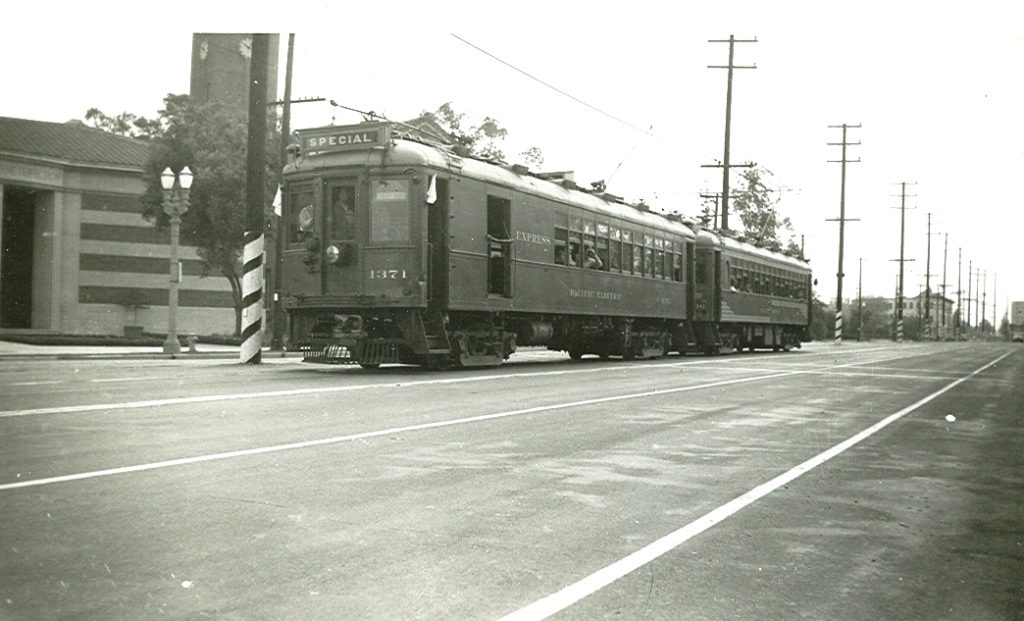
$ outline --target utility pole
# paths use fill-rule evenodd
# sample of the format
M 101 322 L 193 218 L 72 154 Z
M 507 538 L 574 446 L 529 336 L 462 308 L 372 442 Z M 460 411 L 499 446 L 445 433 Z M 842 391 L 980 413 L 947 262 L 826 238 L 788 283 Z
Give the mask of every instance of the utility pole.
M 756 65 L 746 66 L 738 66 L 734 64 L 734 49 L 735 43 L 756 43 L 758 39 L 744 40 L 738 40 L 731 34 L 728 40 L 708 40 L 712 43 L 729 43 L 729 60 L 727 66 L 717 66 L 709 65 L 708 68 L 728 69 L 725 127 L 724 152 L 722 165 L 707 165 L 702 167 L 723 167 L 723 180 L 721 218 L 721 227 L 726 231 L 729 227 L 728 217 L 730 168 L 734 167 L 730 163 L 731 117 L 733 73 L 733 69 L 756 69 Z M 752 167 L 754 164 L 747 164 L 742 167 Z
M 924 313 L 925 329 L 925 338 L 931 340 L 930 302 L 931 295 L 930 284 L 930 273 L 931 233 L 931 215 L 930 211 L 927 215 L 927 240 L 925 286 L 925 309 Z
M 269 35 L 265 33 L 253 33 L 249 80 L 246 194 L 242 289 L 243 300 L 242 319 L 242 341 L 240 351 L 240 362 L 248 364 L 257 364 L 261 363 L 263 315 L 264 243 L 265 173 L 266 160 L 265 156 L 267 104 L 266 80 L 269 54 Z
M 862 342 L 863 332 L 863 310 L 862 287 L 862 266 L 863 258 L 859 258 L 858 285 L 858 342 Z
M 954 324 L 954 340 L 960 341 L 961 327 L 963 320 L 962 291 L 961 276 L 962 278 L 962 247 L 958 249 L 958 269 L 957 292 L 957 302 L 956 321 Z
M 841 180 L 840 215 L 838 219 L 832 219 L 828 221 L 839 221 L 839 236 L 837 282 L 837 294 L 835 324 L 835 342 L 838 346 L 842 341 L 842 332 L 843 322 L 842 307 L 843 301 L 842 297 L 844 246 L 844 234 L 846 218 L 845 209 L 846 163 L 851 162 L 860 162 L 860 158 L 853 160 L 847 160 L 847 146 L 854 145 L 860 145 L 860 142 L 852 143 L 847 142 L 847 128 L 860 128 L 861 124 L 851 125 L 845 124 L 839 125 L 833 125 L 829 128 L 842 128 L 842 143 L 827 143 L 831 146 L 842 146 L 842 160 L 833 160 L 832 163 L 841 163 Z
M 996 324 L 997 318 L 997 274 L 994 272 L 993 295 L 992 315 L 993 319 L 992 321 L 993 335 L 998 337 L 998 328 Z
M 981 269 L 979 268 L 975 273 L 975 291 L 974 295 L 975 309 L 974 316 L 977 323 L 977 328 L 983 329 L 983 318 L 980 313 L 981 291 Z
M 897 293 L 896 315 L 895 319 L 896 323 L 895 338 L 897 342 L 902 342 L 904 286 L 904 263 L 913 259 L 908 260 L 904 258 L 905 246 L 905 231 L 906 191 L 907 182 L 901 182 L 901 221 L 899 271 Z
M 721 193 L 701 193 L 699 196 L 704 199 L 714 199 L 714 208 L 712 222 L 712 229 L 718 229 L 719 210 L 720 206 Z
M 982 270 L 981 290 L 981 311 L 979 315 L 979 323 L 983 335 L 987 333 L 984 327 L 986 312 L 987 279 L 987 270 Z
M 284 329 L 284 312 L 282 307 L 281 294 L 283 280 L 281 272 L 284 247 L 283 236 L 284 231 L 283 220 L 284 196 L 281 195 L 282 212 L 276 220 L 274 276 L 273 285 L 273 318 L 271 351 L 280 351 L 284 349 L 283 337 Z M 295 34 L 290 32 L 288 42 L 285 81 L 285 88 L 282 113 L 280 160 L 282 168 L 286 165 L 286 153 L 289 142 L 290 132 L 290 119 L 292 76 Z
M 940 318 L 940 325 L 944 328 L 946 328 L 946 305 L 947 285 L 946 281 L 947 275 L 948 251 L 948 233 L 944 233 L 944 238 L 943 269 L 942 292 Z M 948 338 L 948 333 L 943 329 L 943 338 Z
M 967 298 L 964 300 L 967 302 L 966 307 L 967 312 L 966 319 L 966 325 L 969 330 L 972 326 L 971 321 L 971 302 L 973 301 L 972 292 L 972 283 L 973 275 L 972 260 L 969 260 L 968 277 L 968 285 Z

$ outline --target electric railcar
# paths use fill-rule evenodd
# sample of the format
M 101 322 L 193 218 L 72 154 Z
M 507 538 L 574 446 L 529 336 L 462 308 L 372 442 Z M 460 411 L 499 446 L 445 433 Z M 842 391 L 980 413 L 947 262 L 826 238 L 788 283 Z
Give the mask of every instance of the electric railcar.
M 519 346 L 542 346 L 580 356 L 656 357 L 672 352 L 717 352 L 721 346 L 789 348 L 805 340 L 810 317 L 810 269 L 805 261 L 770 252 L 608 195 L 583 191 L 566 175 L 532 175 L 527 169 L 464 157 L 386 122 L 299 130 L 284 171 L 282 303 L 290 318 L 290 345 L 302 348 L 306 361 L 374 367 L 388 363 L 417 364 L 432 368 L 502 364 Z

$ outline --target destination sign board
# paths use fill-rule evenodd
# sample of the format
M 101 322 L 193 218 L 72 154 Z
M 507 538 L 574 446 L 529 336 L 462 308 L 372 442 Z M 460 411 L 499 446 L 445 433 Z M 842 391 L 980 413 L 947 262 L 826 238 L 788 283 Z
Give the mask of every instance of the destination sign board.
M 296 131 L 302 152 L 307 154 L 350 149 L 363 149 L 371 147 L 384 145 L 388 138 L 388 125 L 383 123 L 367 123 L 358 125 L 327 127 Z

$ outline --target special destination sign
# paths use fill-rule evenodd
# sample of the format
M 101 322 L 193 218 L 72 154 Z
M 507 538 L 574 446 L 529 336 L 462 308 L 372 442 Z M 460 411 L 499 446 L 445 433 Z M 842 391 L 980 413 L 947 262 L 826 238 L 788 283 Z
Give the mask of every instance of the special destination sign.
M 302 152 L 307 154 L 349 149 L 365 148 L 384 145 L 387 139 L 387 125 L 382 123 L 368 123 L 359 125 L 349 126 L 327 127 L 297 131 Z

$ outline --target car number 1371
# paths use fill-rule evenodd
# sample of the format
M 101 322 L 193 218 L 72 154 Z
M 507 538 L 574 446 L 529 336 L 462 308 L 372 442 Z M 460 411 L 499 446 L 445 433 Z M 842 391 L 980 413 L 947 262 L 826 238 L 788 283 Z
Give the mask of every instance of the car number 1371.
M 377 270 L 370 270 L 369 275 L 370 279 L 406 279 L 406 270 L 390 269 L 392 270 L 375 269 Z

